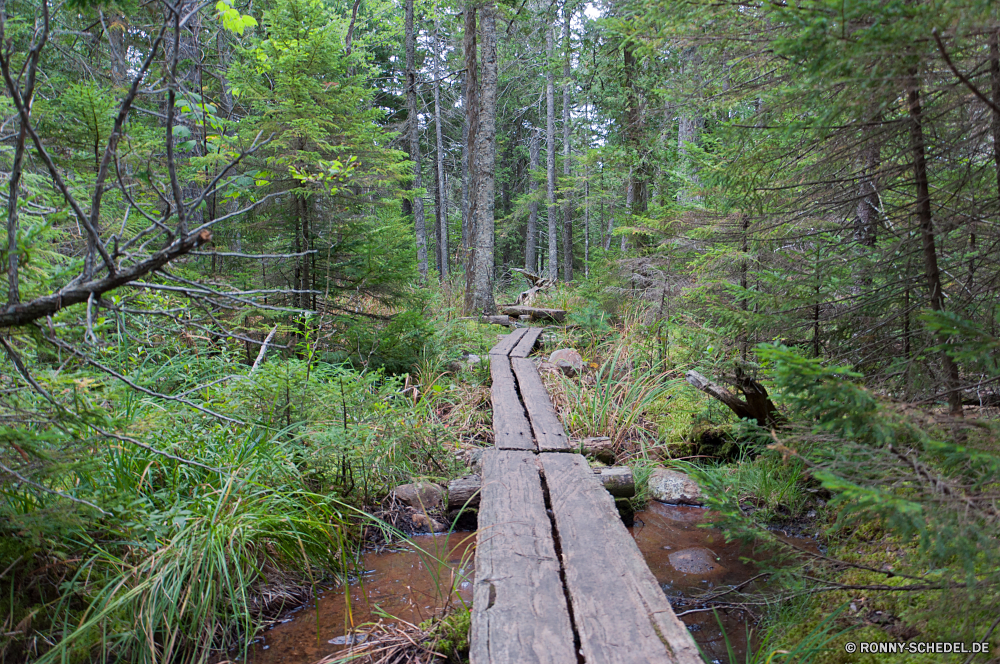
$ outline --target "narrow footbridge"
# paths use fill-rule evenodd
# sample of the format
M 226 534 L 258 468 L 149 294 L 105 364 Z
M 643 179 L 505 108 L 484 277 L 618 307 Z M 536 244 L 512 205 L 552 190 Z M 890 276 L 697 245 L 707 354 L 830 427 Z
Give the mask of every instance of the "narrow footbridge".
M 677 617 L 618 514 L 612 499 L 583 456 L 574 452 L 529 354 L 540 343 L 541 328 L 522 328 L 503 338 L 490 352 L 495 447 L 484 453 L 476 556 L 470 656 L 472 664 L 591 664 L 646 663 L 701 664 L 702 660 L 687 629 Z

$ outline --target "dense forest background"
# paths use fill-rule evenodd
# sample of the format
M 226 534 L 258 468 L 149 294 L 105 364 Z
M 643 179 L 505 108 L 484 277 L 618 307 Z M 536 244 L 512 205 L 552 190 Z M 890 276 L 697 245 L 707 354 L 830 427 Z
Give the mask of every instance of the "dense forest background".
M 479 322 L 523 291 L 525 270 L 550 281 L 537 303 L 571 312 L 553 338 L 582 350 L 591 378 L 566 386 L 558 404 L 571 436 L 607 435 L 636 468 L 673 463 L 698 477 L 733 536 L 766 538 L 775 521 L 813 513 L 828 556 L 782 570 L 774 595 L 744 599 L 767 625 L 757 656 L 786 651 L 786 661 L 861 661 L 813 645 L 853 627 L 881 638 L 996 642 L 1000 575 L 997 410 L 1000 405 L 1000 16 L 995 2 L 968 0 L 817 0 L 725 3 L 630 0 L 458 4 L 435 0 L 221 0 L 217 3 L 8 0 L 0 4 L 0 188 L 5 224 L 0 292 L 0 660 L 204 661 L 233 646 L 247 646 L 267 611 L 264 596 L 291 601 L 320 574 L 346 578 L 374 508 L 393 482 L 461 474 L 461 452 L 489 442 L 488 372 L 478 363 L 503 329 Z M 695 368 L 749 402 L 768 390 L 779 410 L 743 420 L 683 380 Z M 867 619 L 876 609 L 893 617 L 888 626 Z

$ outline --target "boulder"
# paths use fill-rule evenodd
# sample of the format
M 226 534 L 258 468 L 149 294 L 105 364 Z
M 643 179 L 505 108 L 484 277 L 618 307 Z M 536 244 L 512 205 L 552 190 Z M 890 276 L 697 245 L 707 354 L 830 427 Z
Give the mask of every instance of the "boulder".
M 556 366 L 566 375 L 572 377 L 582 372 L 583 366 L 583 361 L 581 356 L 575 349 L 558 349 L 551 354 L 548 361 Z
M 446 531 L 448 527 L 425 514 L 419 512 L 411 515 L 411 521 L 416 531 L 435 533 Z
M 418 509 L 433 509 L 443 505 L 445 492 L 441 486 L 432 483 L 420 482 L 419 483 L 405 484 L 397 486 L 394 491 L 396 498 L 408 506 Z
M 704 501 L 701 491 L 696 482 L 685 474 L 680 472 L 663 468 L 658 468 L 653 472 L 648 481 L 649 490 L 651 497 L 660 502 L 676 504 L 697 505 L 703 505 Z

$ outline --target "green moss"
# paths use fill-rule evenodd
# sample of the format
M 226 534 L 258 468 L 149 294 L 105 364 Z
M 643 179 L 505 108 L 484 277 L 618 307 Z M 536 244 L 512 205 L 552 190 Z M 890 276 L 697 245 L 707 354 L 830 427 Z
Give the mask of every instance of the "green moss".
M 461 607 L 437 620 L 427 621 L 419 626 L 423 629 L 430 632 L 435 642 L 434 647 L 436 651 L 446 655 L 450 664 L 466 664 L 469 660 L 469 638 L 471 626 L 471 611 L 465 607 Z

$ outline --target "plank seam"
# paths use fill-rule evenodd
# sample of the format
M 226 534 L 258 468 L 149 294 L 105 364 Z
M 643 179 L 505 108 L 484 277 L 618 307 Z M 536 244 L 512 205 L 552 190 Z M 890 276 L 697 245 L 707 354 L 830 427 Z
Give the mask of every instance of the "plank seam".
M 572 599 L 568 586 L 564 561 L 559 533 L 556 523 L 550 494 L 545 473 L 541 466 L 540 459 L 536 457 L 536 465 L 538 469 L 546 512 L 550 522 L 553 546 L 559 566 L 559 578 L 562 586 L 567 608 L 574 643 L 573 647 L 579 664 L 586 664 L 586 659 L 582 651 L 582 643 L 575 616 Z
M 518 398 L 518 403 L 520 404 L 525 417 L 529 424 L 529 431 L 535 448 L 531 451 L 536 455 L 540 452 L 537 439 L 534 433 L 534 427 L 532 423 L 531 417 L 524 402 L 521 386 L 516 373 L 514 370 L 512 360 L 507 355 L 504 359 L 510 364 L 511 374 L 513 378 L 515 390 Z M 544 477 L 542 477 L 543 491 L 545 486 Z

